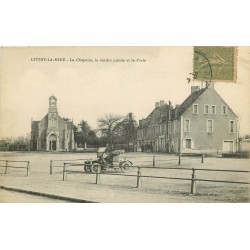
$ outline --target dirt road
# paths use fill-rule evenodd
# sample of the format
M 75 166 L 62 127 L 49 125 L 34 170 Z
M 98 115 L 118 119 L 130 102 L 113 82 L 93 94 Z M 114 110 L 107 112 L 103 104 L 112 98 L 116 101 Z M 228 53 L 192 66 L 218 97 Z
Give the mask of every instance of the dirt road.
M 178 180 L 155 178 L 142 178 L 140 190 L 136 188 L 137 180 L 136 176 L 121 176 L 106 175 L 115 171 L 111 170 L 101 173 L 101 179 L 98 185 L 95 184 L 95 174 L 68 174 L 66 181 L 62 181 L 62 167 L 54 169 L 53 175 L 50 175 L 50 160 L 64 160 L 56 164 L 63 164 L 64 161 L 75 159 L 95 159 L 96 154 L 64 153 L 50 153 L 40 152 L 36 153 L 32 152 L 22 153 L 2 152 L 0 155 L 0 160 L 26 160 L 30 161 L 31 175 L 27 177 L 25 169 L 9 169 L 7 175 L 4 175 L 4 168 L 0 168 L 0 185 L 4 185 L 8 187 L 22 188 L 25 190 L 41 191 L 63 196 L 68 196 L 78 199 L 84 199 L 97 202 L 250 202 L 250 186 L 248 185 L 213 182 L 206 182 L 196 181 L 196 187 L 197 191 L 196 195 L 190 195 L 190 188 L 191 184 L 190 180 Z M 178 165 L 178 157 L 171 155 L 158 154 L 153 158 L 154 154 L 136 153 L 126 153 L 125 156 L 135 164 L 133 165 L 152 166 L 155 159 L 155 166 L 160 168 L 151 169 L 147 168 L 141 169 L 141 175 L 148 176 L 173 177 L 190 179 L 192 171 L 183 168 L 195 168 L 200 170 L 196 172 L 196 178 L 201 179 L 218 180 L 239 181 L 250 182 L 249 173 L 202 171 L 201 168 L 218 169 L 250 170 L 250 159 L 244 159 L 205 158 L 202 164 L 200 158 L 188 157 L 182 159 L 181 165 Z M 180 167 L 184 169 L 172 170 L 163 170 L 162 167 Z M 133 168 L 129 171 L 129 175 L 137 175 L 137 168 Z M 72 167 L 76 170 L 79 169 L 83 171 L 83 167 Z

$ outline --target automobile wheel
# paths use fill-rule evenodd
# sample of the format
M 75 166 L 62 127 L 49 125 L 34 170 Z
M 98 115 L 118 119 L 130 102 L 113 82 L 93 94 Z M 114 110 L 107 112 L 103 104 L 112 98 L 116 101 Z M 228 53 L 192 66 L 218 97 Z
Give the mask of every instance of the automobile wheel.
M 123 163 L 120 167 L 120 168 L 122 172 L 126 172 L 130 169 L 130 165 L 127 163 Z
M 99 164 L 97 163 L 96 163 L 92 165 L 91 168 L 91 172 L 96 173 L 100 173 L 101 168 Z

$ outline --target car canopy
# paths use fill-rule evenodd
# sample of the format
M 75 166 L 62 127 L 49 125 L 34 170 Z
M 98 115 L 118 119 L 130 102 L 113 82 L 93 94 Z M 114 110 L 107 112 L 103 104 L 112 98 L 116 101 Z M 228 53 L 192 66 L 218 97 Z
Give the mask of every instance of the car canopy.
M 115 156 L 118 155 L 125 153 L 125 150 L 114 150 L 116 151 L 112 151 L 111 154 Z
M 100 147 L 99 149 L 98 147 L 97 153 L 97 157 L 101 156 L 102 155 L 103 155 L 106 150 L 106 147 Z

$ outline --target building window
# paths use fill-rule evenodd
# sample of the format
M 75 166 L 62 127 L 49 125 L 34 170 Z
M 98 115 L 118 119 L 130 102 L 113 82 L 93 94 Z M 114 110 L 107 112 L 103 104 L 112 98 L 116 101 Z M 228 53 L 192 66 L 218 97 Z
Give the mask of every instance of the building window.
M 207 133 L 213 133 L 213 120 L 209 119 L 208 121 L 207 119 Z
M 189 138 L 185 138 L 183 141 L 183 148 L 186 149 L 194 149 L 194 139 Z
M 204 114 L 208 114 L 209 112 L 209 106 L 208 105 L 204 105 Z
M 227 107 L 228 106 L 224 105 L 222 107 L 222 115 L 227 115 Z
M 230 121 L 230 133 L 234 133 L 235 131 L 234 127 L 236 127 L 234 125 L 234 121 Z
M 198 105 L 197 104 L 193 104 L 193 114 L 198 114 Z
M 187 145 L 185 145 L 187 149 L 191 149 L 191 139 L 187 139 L 185 140 L 186 144 Z
M 212 112 L 212 114 L 216 114 L 216 106 L 214 105 L 211 106 Z
M 184 122 L 184 132 L 190 132 L 190 119 L 185 119 Z

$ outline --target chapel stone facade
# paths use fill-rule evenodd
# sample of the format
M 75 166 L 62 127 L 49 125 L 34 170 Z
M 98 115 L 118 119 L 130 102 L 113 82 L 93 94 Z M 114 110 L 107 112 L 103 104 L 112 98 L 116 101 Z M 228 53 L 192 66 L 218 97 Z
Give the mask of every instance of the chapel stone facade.
M 30 146 L 32 151 L 72 151 L 74 148 L 74 129 L 73 122 L 66 119 L 61 118 L 58 113 L 57 108 L 57 98 L 52 95 L 49 99 L 49 107 L 48 112 L 45 116 L 41 121 L 31 121 L 31 141 Z

